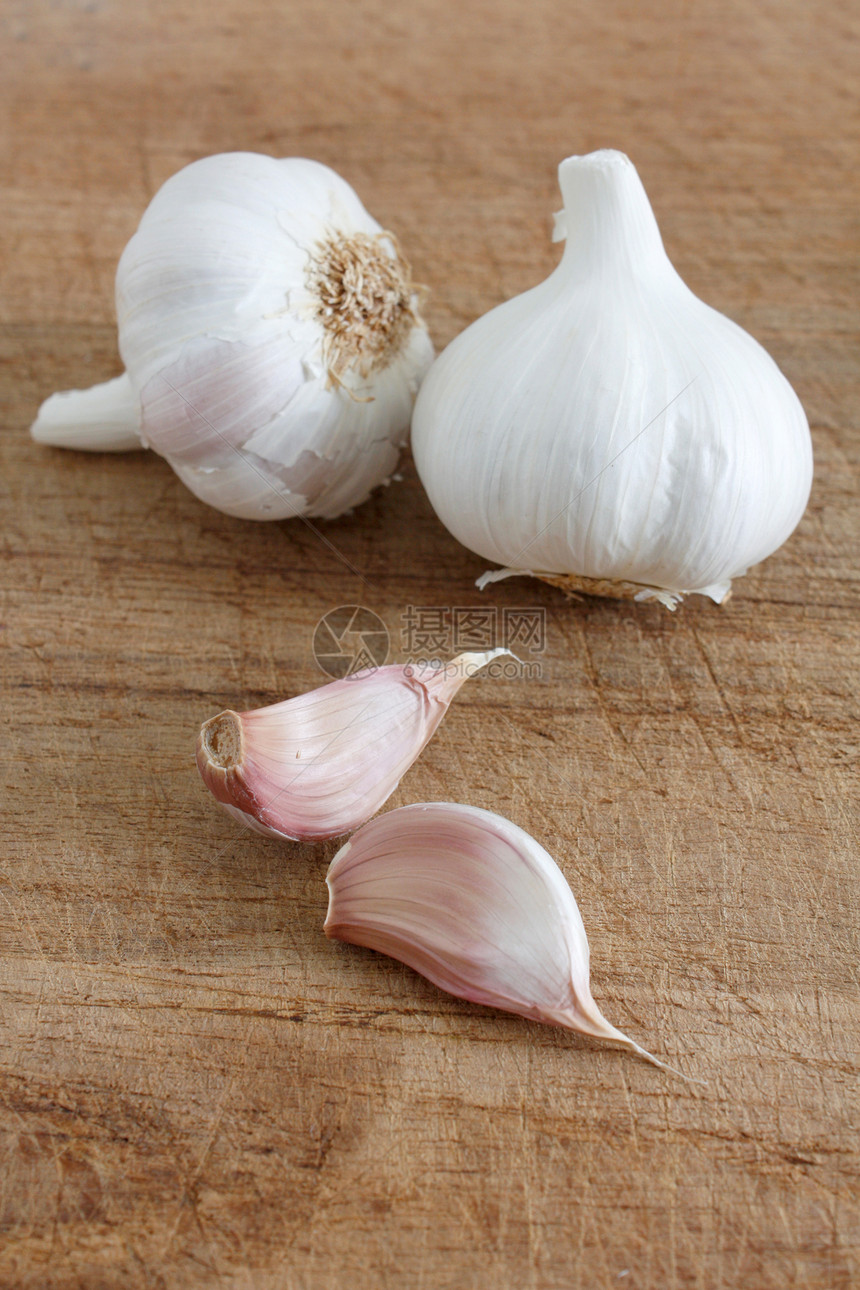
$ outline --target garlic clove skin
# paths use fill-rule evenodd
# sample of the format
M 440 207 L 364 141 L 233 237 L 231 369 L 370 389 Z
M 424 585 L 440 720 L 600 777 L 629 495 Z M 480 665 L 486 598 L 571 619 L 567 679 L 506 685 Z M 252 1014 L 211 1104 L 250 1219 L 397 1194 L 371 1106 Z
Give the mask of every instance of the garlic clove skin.
M 381 807 L 434 734 L 449 705 L 465 681 L 493 659 L 510 651 L 501 648 L 485 652 L 464 653 L 440 668 L 391 665 L 339 680 L 283 702 L 245 713 L 223 712 L 203 724 L 197 743 L 197 766 L 207 787 L 234 818 L 267 835 L 305 842 L 338 837 L 358 827 Z
M 251 153 L 231 153 L 205 158 L 179 171 L 156 193 L 119 262 L 116 290 L 120 351 L 127 370 L 127 385 L 113 412 L 126 434 L 98 437 L 90 392 L 69 392 L 42 405 L 33 433 L 43 442 L 86 447 L 148 446 L 161 454 L 200 499 L 242 519 L 280 519 L 300 515 L 332 518 L 362 502 L 374 487 L 390 478 L 407 435 L 415 394 L 434 352 L 418 308 L 418 294 L 397 244 L 366 211 L 352 189 L 331 169 L 301 157 L 279 160 Z
M 324 929 L 329 937 L 370 948 L 402 961 L 454 996 L 615 1043 L 662 1067 L 659 1061 L 603 1018 L 590 992 L 589 947 L 578 907 L 565 878 L 551 856 L 529 834 L 501 816 L 479 808 L 447 802 L 406 805 L 370 821 L 355 833 L 332 860 L 327 876 L 329 903 Z
M 563 161 L 558 173 L 566 207 L 556 221 L 567 240 L 561 263 L 544 283 L 488 312 L 453 341 L 432 366 L 419 394 L 413 419 L 412 446 L 418 472 L 440 519 L 465 546 L 506 567 L 489 578 L 530 572 L 571 589 L 674 603 L 694 592 L 725 600 L 733 579 L 770 554 L 788 538 L 805 510 L 813 475 L 808 423 L 795 393 L 766 351 L 742 329 L 692 295 L 669 262 L 645 191 L 632 163 L 620 152 L 603 151 Z

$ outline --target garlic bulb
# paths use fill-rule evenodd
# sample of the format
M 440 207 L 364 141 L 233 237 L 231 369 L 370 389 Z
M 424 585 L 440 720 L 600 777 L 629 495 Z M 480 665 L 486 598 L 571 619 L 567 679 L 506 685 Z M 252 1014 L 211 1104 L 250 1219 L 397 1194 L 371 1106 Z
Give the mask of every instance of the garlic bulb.
M 482 653 L 464 653 L 440 668 L 393 665 L 359 673 L 286 701 L 241 714 L 228 710 L 204 723 L 197 742 L 197 765 L 207 787 L 231 815 L 263 834 L 303 841 L 323 840 L 347 833 L 368 819 L 383 805 L 435 732 L 454 696 L 469 677 L 507 650 L 500 648 Z
M 232 515 L 253 519 L 280 519 L 296 515 L 334 517 L 359 503 L 392 473 L 408 430 L 415 393 L 434 354 L 407 266 L 392 236 L 369 215 L 350 186 L 329 168 L 310 160 L 231 152 L 198 160 L 170 178 L 155 195 L 119 262 L 116 286 L 119 345 L 127 373 L 94 389 L 56 394 L 43 404 L 31 433 L 40 442 L 93 450 L 150 447 L 165 457 L 186 485 L 202 500 Z
M 453 341 L 431 368 L 416 404 L 411 441 L 418 471 L 439 518 L 464 545 L 506 568 L 486 575 L 479 585 L 514 574 L 530 573 L 567 589 L 662 601 L 672 608 L 682 595 L 697 592 L 723 601 L 733 579 L 780 547 L 798 523 L 808 500 L 812 474 L 811 442 L 805 415 L 793 390 L 767 353 L 742 329 L 692 295 L 667 259 L 648 198 L 630 160 L 618 151 L 601 151 L 563 161 L 558 172 L 565 208 L 557 217 L 557 238 L 567 238 L 563 259 L 544 283 L 490 311 Z
M 578 907 L 566 880 L 551 856 L 529 834 L 499 815 L 472 806 L 437 802 L 405 806 L 384 814 L 360 828 L 335 856 L 328 871 L 329 904 L 325 927 L 327 936 L 380 951 L 409 965 L 444 990 L 459 997 L 616 1043 L 659 1066 L 664 1065 L 608 1022 L 599 1011 L 590 991 L 588 942 Z

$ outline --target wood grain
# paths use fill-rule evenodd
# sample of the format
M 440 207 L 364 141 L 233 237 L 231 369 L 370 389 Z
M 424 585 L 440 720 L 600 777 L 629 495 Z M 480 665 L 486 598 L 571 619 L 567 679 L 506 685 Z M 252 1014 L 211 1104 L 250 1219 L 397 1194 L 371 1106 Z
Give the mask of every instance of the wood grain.
M 855 22 L 840 0 L 676 0 L 646 7 L 624 0 L 318 2 L 12 0 L 4 9 L 2 270 L 4 798 L 7 816 L 0 872 L 0 1284 L 5 1287 L 419 1288 L 423 1290 L 796 1287 L 841 1290 L 860 1284 L 857 1040 L 858 489 Z M 473 582 L 484 567 L 436 522 L 408 460 L 400 481 L 324 531 L 361 578 L 301 524 L 247 525 L 203 508 L 156 456 L 74 456 L 34 446 L 26 430 L 43 396 L 117 372 L 111 286 L 117 257 L 156 186 L 185 162 L 235 148 L 313 156 L 337 168 L 400 239 L 431 294 L 430 321 L 439 346 L 496 302 L 541 280 L 558 255 L 548 238 L 558 160 L 600 146 L 622 147 L 638 164 L 675 263 L 692 288 L 762 340 L 797 387 L 813 426 L 817 477 L 808 513 L 787 546 L 740 583 L 727 607 L 689 601 L 679 611 L 564 596 L 542 583 L 502 582 L 481 598 Z M 310 649 L 314 625 L 328 609 L 357 601 L 383 617 L 398 651 L 407 606 L 538 606 L 548 622 L 540 681 L 472 681 L 390 804 L 451 797 L 500 811 L 530 830 L 560 859 L 591 935 L 595 997 L 612 1022 L 707 1085 L 686 1085 L 617 1052 L 447 997 L 397 963 L 324 939 L 325 866 L 335 847 L 288 847 L 239 831 L 211 802 L 192 765 L 197 725 L 224 705 L 253 706 L 321 683 Z

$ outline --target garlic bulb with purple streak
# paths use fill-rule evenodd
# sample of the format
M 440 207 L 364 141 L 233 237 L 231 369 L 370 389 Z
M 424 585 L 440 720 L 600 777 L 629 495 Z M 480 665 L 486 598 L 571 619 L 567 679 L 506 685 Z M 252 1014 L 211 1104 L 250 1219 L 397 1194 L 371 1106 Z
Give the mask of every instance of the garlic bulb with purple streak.
M 418 294 L 396 241 L 369 215 L 350 186 L 327 166 L 300 158 L 278 159 L 251 153 L 227 153 L 198 160 L 168 179 L 152 200 L 119 262 L 116 284 L 119 347 L 126 369 L 124 375 L 89 390 L 58 393 L 44 403 L 31 432 L 40 443 L 113 452 L 148 446 L 163 455 L 186 485 L 202 500 L 231 515 L 252 519 L 280 519 L 300 515 L 332 518 L 363 501 L 372 488 L 390 478 L 407 435 L 415 394 L 434 352 L 418 310 Z

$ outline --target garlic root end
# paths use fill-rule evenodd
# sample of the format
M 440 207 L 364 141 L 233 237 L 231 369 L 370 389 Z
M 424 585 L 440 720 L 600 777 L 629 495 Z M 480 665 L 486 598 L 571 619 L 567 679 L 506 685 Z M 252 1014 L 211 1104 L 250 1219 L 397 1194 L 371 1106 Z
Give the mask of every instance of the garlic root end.
M 570 598 L 577 598 L 584 594 L 614 599 L 633 600 L 637 602 L 658 601 L 672 612 L 687 595 L 706 595 L 718 604 L 725 604 L 731 596 L 731 581 L 712 584 L 706 587 L 677 590 L 650 586 L 620 579 L 587 577 L 574 574 L 551 573 L 528 569 L 504 568 L 485 572 L 476 582 L 478 589 L 483 590 L 490 584 L 510 577 L 531 576 L 561 590 Z
M 200 733 L 199 745 L 202 754 L 211 765 L 225 771 L 233 769 L 244 760 L 244 743 L 241 724 L 238 715 L 229 709 L 203 723 Z

